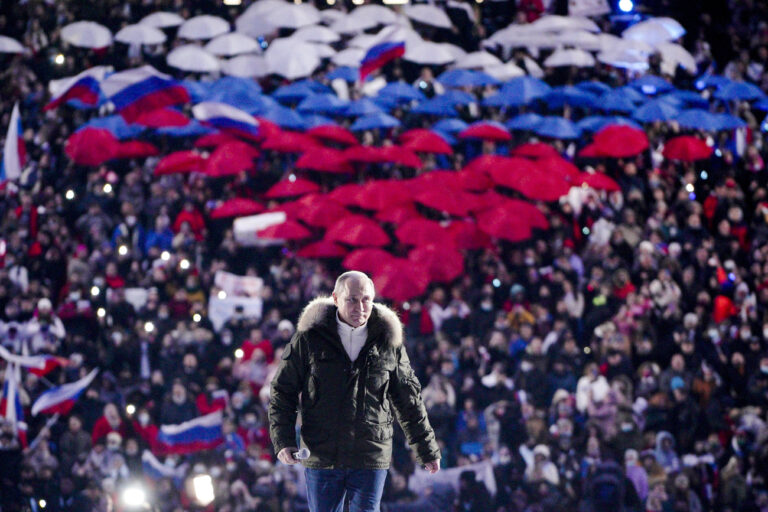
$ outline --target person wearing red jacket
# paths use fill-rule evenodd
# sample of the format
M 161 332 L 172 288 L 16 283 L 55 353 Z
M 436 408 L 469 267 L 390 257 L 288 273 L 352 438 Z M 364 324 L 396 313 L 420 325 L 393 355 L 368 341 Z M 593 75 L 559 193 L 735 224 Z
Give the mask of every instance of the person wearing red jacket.
M 95 422 L 92 433 L 92 441 L 94 445 L 100 439 L 105 437 L 111 432 L 117 432 L 124 438 L 128 435 L 127 426 L 119 414 L 117 406 L 112 403 L 108 403 L 104 408 L 104 414 Z
M 196 240 L 202 241 L 204 237 L 205 227 L 205 221 L 201 213 L 195 209 L 194 204 L 190 201 L 186 201 L 181 212 L 177 216 L 173 225 L 173 230 L 176 234 L 181 230 L 181 226 L 185 222 L 189 224 L 191 230 L 194 235 Z

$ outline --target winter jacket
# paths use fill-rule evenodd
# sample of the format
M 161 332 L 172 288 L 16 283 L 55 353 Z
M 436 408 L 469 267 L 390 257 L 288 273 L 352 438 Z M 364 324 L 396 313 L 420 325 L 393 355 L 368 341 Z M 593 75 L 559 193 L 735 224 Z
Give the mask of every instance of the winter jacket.
M 303 462 L 307 468 L 324 469 L 348 468 L 357 469 L 389 469 L 392 454 L 393 414 L 395 414 L 420 464 L 440 459 L 440 452 L 421 397 L 421 387 L 412 369 L 403 343 L 402 326 L 396 314 L 383 305 L 375 304 L 367 325 L 367 339 L 357 359 L 353 363 L 344 349 L 337 331 L 337 309 L 330 298 L 319 298 L 311 301 L 300 316 L 294 336 L 283 352 L 281 361 L 272 382 L 269 409 L 270 433 L 276 454 L 285 447 L 296 447 L 295 427 L 298 408 L 302 414 L 301 446 L 309 448 L 311 456 Z

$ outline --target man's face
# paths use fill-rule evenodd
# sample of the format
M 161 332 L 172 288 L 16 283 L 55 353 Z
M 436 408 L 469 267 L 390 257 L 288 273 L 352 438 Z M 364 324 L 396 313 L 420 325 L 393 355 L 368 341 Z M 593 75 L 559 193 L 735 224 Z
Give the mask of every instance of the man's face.
M 338 310 L 338 314 L 342 321 L 354 327 L 358 327 L 364 325 L 367 321 L 372 311 L 373 297 L 373 291 L 368 283 L 360 279 L 353 278 L 346 281 L 346 289 L 339 294 L 333 293 L 334 302 Z

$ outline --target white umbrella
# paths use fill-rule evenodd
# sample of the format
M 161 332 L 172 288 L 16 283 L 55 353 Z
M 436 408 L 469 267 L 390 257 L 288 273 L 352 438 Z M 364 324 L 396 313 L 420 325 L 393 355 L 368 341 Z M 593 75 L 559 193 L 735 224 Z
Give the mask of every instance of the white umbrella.
M 228 22 L 222 18 L 209 15 L 200 15 L 189 19 L 182 24 L 178 32 L 178 37 L 190 40 L 207 40 L 226 33 L 230 31 L 230 26 Z
M 353 18 L 350 13 L 333 21 L 330 25 L 331 30 L 340 34 L 356 34 L 375 27 L 378 26 L 378 22 L 364 18 Z
M 246 78 L 259 78 L 269 74 L 268 66 L 263 56 L 251 55 L 241 55 L 221 62 L 221 68 L 223 73 L 227 75 Z
M 623 50 L 629 50 L 646 55 L 650 55 L 655 52 L 654 47 L 644 41 L 627 39 L 619 38 L 621 39 L 613 39 L 607 46 L 605 41 L 603 42 L 602 51 L 611 51 L 619 48 Z
M 520 47 L 539 48 L 554 47 L 560 45 L 554 34 L 538 30 L 529 25 L 512 25 L 495 33 L 489 38 L 483 42 L 483 47 L 492 47 L 500 45 L 505 48 Z
M 448 64 L 456 60 L 455 56 L 448 49 L 437 43 L 424 41 L 420 44 L 411 45 L 407 46 L 404 59 L 418 64 L 433 65 L 441 65 Z
M 272 42 L 265 53 L 266 62 L 270 72 L 284 77 L 290 80 L 309 76 L 320 65 L 320 59 L 313 45 L 290 38 L 282 38 Z
M 355 48 L 348 48 L 339 52 L 331 58 L 331 62 L 338 66 L 359 67 L 361 62 L 365 55 L 366 50 Z
M 622 32 L 622 38 L 643 41 L 652 45 L 677 39 L 685 34 L 685 30 L 675 19 L 662 17 L 660 18 L 652 18 L 636 24 L 628 28 Z
M 349 48 L 354 48 L 366 50 L 371 48 L 373 46 L 379 41 L 379 37 L 376 35 L 362 33 L 354 37 L 347 42 L 346 46 Z
M 243 12 L 243 16 L 255 16 L 257 15 L 262 16 L 269 12 L 286 4 L 285 0 L 260 0 L 253 3 Z
M 284 28 L 291 28 L 295 29 L 310 25 L 316 24 L 320 22 L 320 16 L 318 10 L 309 4 L 281 3 L 263 14 L 264 20 L 268 23 L 277 27 Z
M 598 51 L 602 49 L 601 40 L 599 36 L 584 30 L 569 30 L 558 34 L 553 38 L 557 43 L 564 46 L 571 46 L 585 50 Z
M 61 29 L 61 38 L 65 41 L 75 46 L 87 48 L 103 48 L 112 45 L 112 34 L 106 27 L 97 23 L 88 21 L 79 21 L 67 25 Z
M 380 5 L 363 5 L 356 8 L 350 13 L 350 16 L 356 19 L 362 19 L 374 22 L 374 26 L 378 24 L 393 24 L 397 22 L 397 15 L 392 10 Z
M 345 13 L 339 10 L 333 9 L 325 9 L 320 12 L 321 19 L 324 24 L 329 25 L 338 20 L 345 17 Z
M 691 73 L 697 73 L 698 69 L 695 59 L 687 50 L 678 44 L 670 43 L 660 43 L 656 48 L 662 58 L 662 67 L 666 64 L 671 72 L 668 74 L 673 74 L 678 65 Z
M 501 81 L 506 81 L 516 77 L 523 76 L 525 75 L 525 71 L 510 61 L 509 63 L 495 66 L 490 66 L 483 69 L 484 72 Z
M 577 49 L 558 49 L 549 56 L 544 62 L 544 66 L 549 67 L 561 67 L 565 66 L 586 67 L 591 67 L 595 65 L 595 60 L 593 56 L 585 50 Z
M 325 43 L 325 44 L 338 42 L 341 38 L 338 34 L 327 27 L 320 25 L 310 25 L 301 28 L 294 33 L 292 37 L 308 42 Z
M 330 46 L 326 44 L 318 43 L 308 43 L 314 47 L 317 54 L 321 59 L 331 58 L 336 55 L 337 52 Z
M 450 29 L 452 24 L 450 19 L 443 9 L 431 5 L 422 4 L 418 5 L 404 6 L 404 12 L 406 16 L 413 20 L 426 25 L 442 28 Z
M 525 55 L 524 60 L 525 65 L 526 69 L 529 75 L 540 79 L 544 77 L 544 73 L 542 69 L 535 60 Z
M 630 49 L 617 48 L 613 50 L 606 50 L 601 52 L 597 55 L 597 59 L 601 62 L 619 68 L 640 71 L 646 70 L 649 67 L 647 55 Z
M 148 45 L 161 44 L 165 42 L 167 38 L 163 32 L 157 28 L 144 24 L 129 25 L 120 30 L 115 36 L 115 40 L 121 43 L 132 45 Z
M 600 27 L 593 21 L 585 17 L 550 15 L 542 17 L 531 23 L 532 27 L 538 30 L 555 32 L 559 32 L 569 30 L 585 30 L 591 32 L 600 32 Z
M 221 35 L 213 39 L 205 45 L 205 50 L 214 55 L 219 56 L 233 56 L 248 53 L 259 52 L 262 48 L 255 39 L 240 33 L 234 32 Z
M 499 58 L 485 51 L 474 52 L 469 53 L 457 60 L 453 67 L 457 68 L 466 69 L 483 68 L 493 66 L 498 66 L 503 64 Z
M 9 37 L 0 35 L 0 53 L 23 53 L 24 49 L 23 45 L 14 39 Z
M 449 43 L 437 43 L 442 47 L 449 52 L 452 56 L 454 62 L 465 57 L 468 53 L 460 47 L 456 45 Z M 418 41 L 410 44 L 419 44 L 423 43 L 423 39 Z
M 177 14 L 172 12 L 156 12 L 142 18 L 139 22 L 139 24 L 146 25 L 156 28 L 168 28 L 178 26 L 184 22 L 184 18 Z
M 184 71 L 204 73 L 214 72 L 220 70 L 220 64 L 216 57 L 197 45 L 190 44 L 178 47 L 169 53 L 166 58 L 168 65 Z
M 236 31 L 247 35 L 256 38 L 268 35 L 276 31 L 277 27 L 265 21 L 262 15 L 258 14 L 251 14 L 247 12 L 235 19 Z

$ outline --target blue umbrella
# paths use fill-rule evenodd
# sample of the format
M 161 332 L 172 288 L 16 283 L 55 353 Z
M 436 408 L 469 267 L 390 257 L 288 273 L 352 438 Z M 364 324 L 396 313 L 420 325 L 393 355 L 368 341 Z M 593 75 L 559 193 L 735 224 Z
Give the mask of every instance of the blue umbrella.
M 549 108 L 559 108 L 568 105 L 576 107 L 593 108 L 596 104 L 598 99 L 596 95 L 579 88 L 573 86 L 555 87 L 543 97 Z
M 310 129 L 318 126 L 322 126 L 337 125 L 333 120 L 324 116 L 318 115 L 308 115 L 302 117 L 305 129 Z
M 320 94 L 315 94 L 304 98 L 297 107 L 300 113 L 320 113 L 337 114 L 343 111 L 346 107 L 348 102 L 342 100 L 334 94 L 324 93 Z
M 753 84 L 745 82 L 732 82 L 717 89 L 714 94 L 715 98 L 728 101 L 735 100 L 750 100 L 761 99 L 766 96 L 760 88 Z
M 477 98 L 470 94 L 464 91 L 456 90 L 452 89 L 437 97 L 441 98 L 445 100 L 449 101 L 455 105 L 466 105 L 477 102 Z
M 442 137 L 448 144 L 452 146 L 456 144 L 457 142 L 456 138 L 455 138 L 448 133 L 440 130 L 434 129 L 434 126 L 432 130 L 432 131 Z
M 584 132 L 593 133 L 600 131 L 604 127 L 610 125 L 623 125 L 630 126 L 637 129 L 641 129 L 641 127 L 629 119 L 621 116 L 589 116 L 582 119 L 576 124 L 579 129 Z
M 629 83 L 631 86 L 639 90 L 644 94 L 649 95 L 653 95 L 660 92 L 664 92 L 672 90 L 674 87 L 667 81 L 655 75 L 645 75 Z
M 308 79 L 304 79 L 294 83 L 302 84 L 306 84 L 310 89 L 316 93 L 332 93 L 334 92 L 332 88 L 322 83 L 315 80 Z
M 644 123 L 659 121 L 666 121 L 674 119 L 679 113 L 678 108 L 661 99 L 657 99 L 648 102 L 644 105 L 636 109 L 633 114 L 634 119 Z
M 251 79 L 247 78 L 228 76 L 215 80 L 212 85 L 213 90 L 225 89 L 231 92 L 240 91 L 244 91 L 253 94 L 258 94 L 262 93 L 262 90 L 258 83 Z
M 326 77 L 330 80 L 340 78 L 348 82 L 353 82 L 357 81 L 360 75 L 358 68 L 343 66 L 335 69 L 327 73 Z
M 344 111 L 344 115 L 351 116 L 357 116 L 374 114 L 379 113 L 383 113 L 383 109 L 371 100 L 366 98 L 362 98 L 351 102 L 347 105 Z
M 393 96 L 383 96 L 376 96 L 369 99 L 380 108 L 386 112 L 391 111 L 399 106 L 399 103 L 397 98 Z
M 136 137 L 144 131 L 146 127 L 139 125 L 132 124 L 130 125 L 126 123 L 122 116 L 118 115 L 103 117 L 96 117 L 81 126 L 77 131 L 79 131 L 88 127 L 108 130 L 111 133 L 118 139 L 122 140 Z
M 681 127 L 709 131 L 716 131 L 720 129 L 721 122 L 711 113 L 702 109 L 690 109 L 680 113 L 676 118 L 676 120 Z
M 451 134 L 452 133 L 457 133 L 462 131 L 468 127 L 467 123 L 459 119 L 455 118 L 447 118 L 439 121 L 433 124 L 432 129 L 435 130 Z
M 384 128 L 392 128 L 400 126 L 400 121 L 393 117 L 382 113 L 380 114 L 374 114 L 361 117 L 354 122 L 350 128 L 351 131 L 360 131 Z
M 437 81 L 448 87 L 476 87 L 488 85 L 495 85 L 501 82 L 486 73 L 479 71 L 474 71 L 463 69 L 452 69 L 445 72 L 438 76 Z
M 533 113 L 524 113 L 526 114 L 521 114 L 509 120 L 506 124 L 507 129 L 511 130 L 532 131 L 540 124 L 543 119 L 541 115 Z
M 457 115 L 455 104 L 449 99 L 442 96 L 438 96 L 420 103 L 411 109 L 411 112 L 418 114 L 422 114 L 439 116 L 454 117 Z
M 706 88 L 711 87 L 720 88 L 732 82 L 729 78 L 721 75 L 703 75 L 696 80 L 695 84 L 696 88 L 700 90 Z
M 427 98 L 422 93 L 413 87 L 403 82 L 391 82 L 378 91 L 378 95 L 383 96 L 394 97 L 399 103 L 407 103 L 411 101 L 423 101 Z
M 315 94 L 315 92 L 307 81 L 301 81 L 282 86 L 275 90 L 272 94 L 273 98 L 279 101 L 290 103 L 297 102 L 310 95 Z
M 235 107 L 252 114 L 263 111 L 277 104 L 273 98 L 257 93 L 252 93 L 242 90 L 231 92 L 225 89 L 219 89 L 209 94 L 207 101 L 214 101 L 224 103 Z
M 196 103 L 206 101 L 212 91 L 213 82 L 202 82 L 190 80 L 181 80 L 181 85 L 186 88 L 193 103 Z
M 707 108 L 709 102 L 699 94 L 693 91 L 685 90 L 676 90 L 660 97 L 660 99 L 673 98 L 680 101 L 690 108 Z
M 606 112 L 616 111 L 617 112 L 628 113 L 632 112 L 636 109 L 636 105 L 620 91 L 611 91 L 601 95 L 596 105 L 603 111 Z
M 531 130 L 540 135 L 551 138 L 564 139 L 574 139 L 580 137 L 580 129 L 571 121 L 559 116 L 546 116 Z
M 752 108 L 762 111 L 768 112 L 768 98 L 765 98 L 758 101 L 752 105 Z
M 520 98 L 516 97 L 511 93 L 501 91 L 484 99 L 482 103 L 484 106 L 497 107 L 519 106 L 524 104 Z
M 526 104 L 536 99 L 543 97 L 553 89 L 543 81 L 529 76 L 523 76 L 514 78 L 504 84 L 501 89 L 501 93 L 511 94 L 519 100 L 517 104 Z
M 616 89 L 615 90 L 616 93 L 620 93 L 624 95 L 631 101 L 636 104 L 641 104 L 647 101 L 649 99 L 641 93 L 636 89 L 630 86 L 623 86 Z
M 215 132 L 216 131 L 202 124 L 198 121 L 192 118 L 186 126 L 169 126 L 156 129 L 156 133 L 173 137 L 196 137 Z
M 724 113 L 713 114 L 718 124 L 718 130 L 731 130 L 746 127 L 747 123 L 742 119 L 736 116 L 730 114 Z
M 576 87 L 585 90 L 594 94 L 600 95 L 612 90 L 612 88 L 603 82 L 595 81 L 583 81 L 576 84 Z
M 281 106 L 276 106 L 268 109 L 258 116 L 261 117 L 276 124 L 281 127 L 284 128 L 296 130 L 303 130 L 305 126 L 303 119 L 300 115 L 293 110 L 289 108 Z

